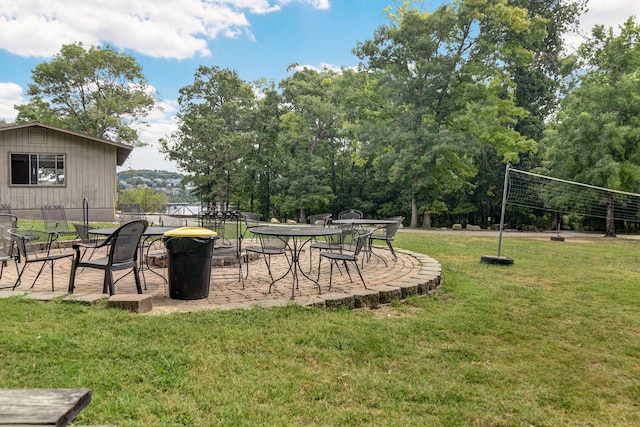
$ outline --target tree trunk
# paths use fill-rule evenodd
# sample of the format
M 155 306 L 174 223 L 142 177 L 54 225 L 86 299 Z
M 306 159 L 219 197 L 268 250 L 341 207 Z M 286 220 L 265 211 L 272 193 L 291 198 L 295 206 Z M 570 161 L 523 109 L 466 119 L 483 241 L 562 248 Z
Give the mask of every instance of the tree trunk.
M 301 223 L 305 223 L 306 221 L 306 208 L 301 208 L 298 222 Z
M 427 211 L 425 211 L 423 218 L 423 222 L 422 227 L 426 229 L 431 229 L 432 226 L 431 217 L 430 213 Z
M 411 218 L 410 227 L 413 228 L 417 228 L 418 226 L 418 213 L 417 200 L 415 196 L 413 196 L 412 199 L 411 214 Z
M 613 194 L 609 194 L 608 199 L 606 215 L 606 224 L 605 237 L 616 237 L 615 230 L 614 209 L 615 197 Z

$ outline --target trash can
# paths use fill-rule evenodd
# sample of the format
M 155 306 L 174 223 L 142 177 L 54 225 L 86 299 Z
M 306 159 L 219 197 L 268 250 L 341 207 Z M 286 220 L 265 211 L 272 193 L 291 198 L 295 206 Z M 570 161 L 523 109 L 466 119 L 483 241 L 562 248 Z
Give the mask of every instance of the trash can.
M 170 298 L 187 300 L 207 298 L 209 292 L 212 254 L 216 233 L 208 229 L 200 227 L 180 227 L 164 233 L 163 240 L 167 250 L 169 292 Z

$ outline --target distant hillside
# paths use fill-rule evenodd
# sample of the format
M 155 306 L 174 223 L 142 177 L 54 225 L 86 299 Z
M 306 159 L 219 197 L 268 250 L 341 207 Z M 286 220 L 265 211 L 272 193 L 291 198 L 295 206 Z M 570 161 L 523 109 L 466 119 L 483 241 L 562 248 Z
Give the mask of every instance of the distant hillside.
M 185 176 L 176 172 L 153 170 L 128 170 L 117 173 L 118 191 L 124 191 L 139 187 L 150 188 L 157 191 L 161 191 L 168 195 L 167 202 L 185 202 L 192 203 L 197 201 L 197 198 L 191 194 L 190 190 L 183 187 L 182 180 Z
M 116 173 L 118 180 L 128 180 L 135 177 L 141 177 L 146 178 L 151 180 L 160 179 L 166 180 L 169 179 L 182 179 L 183 175 L 179 173 L 175 172 L 141 169 L 143 170 L 128 170 Z

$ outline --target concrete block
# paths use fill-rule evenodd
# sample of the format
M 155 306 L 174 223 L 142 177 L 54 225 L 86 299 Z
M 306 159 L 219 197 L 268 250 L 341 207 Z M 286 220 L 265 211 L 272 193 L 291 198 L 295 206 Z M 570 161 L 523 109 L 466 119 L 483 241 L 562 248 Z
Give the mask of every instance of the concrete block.
M 352 294 L 344 293 L 333 292 L 322 295 L 325 300 L 326 308 L 343 308 L 353 309 L 355 306 L 354 296 Z
M 85 304 L 92 306 L 99 301 L 109 298 L 109 294 L 96 293 L 92 294 L 69 294 L 61 301 L 66 302 L 77 302 Z
M 380 296 L 380 304 L 386 304 L 390 303 L 394 300 L 402 298 L 402 290 L 398 287 L 390 286 L 386 286 L 379 286 L 371 288 L 379 292 Z
M 354 300 L 355 308 L 375 308 L 379 306 L 380 302 L 380 295 L 378 291 L 366 289 L 361 290 L 356 290 L 352 291 L 353 296 Z
M 25 298 L 43 301 L 51 301 L 57 298 L 60 298 L 65 296 L 68 294 L 65 292 L 32 292 L 26 295 L 25 294 Z
M 411 296 L 420 294 L 419 293 L 419 283 L 403 282 L 398 282 L 400 283 L 395 283 L 394 285 L 399 287 L 401 291 L 402 300 L 403 299 L 409 298 Z
M 120 308 L 124 310 L 128 310 L 133 312 L 142 313 L 151 312 L 153 305 L 153 299 L 152 295 L 138 294 L 120 294 L 116 295 L 109 296 L 108 306 Z

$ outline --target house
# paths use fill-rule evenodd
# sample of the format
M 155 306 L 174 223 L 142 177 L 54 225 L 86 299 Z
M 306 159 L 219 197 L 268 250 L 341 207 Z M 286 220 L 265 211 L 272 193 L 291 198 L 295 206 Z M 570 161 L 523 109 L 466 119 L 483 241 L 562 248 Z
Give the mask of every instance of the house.
M 40 123 L 25 123 L 21 124 L 0 124 L 0 204 L 7 203 L 11 205 L 12 212 L 20 218 L 31 219 L 42 219 L 41 206 L 52 204 L 63 205 L 69 221 L 83 221 L 83 199 L 88 199 L 90 221 L 113 221 L 115 216 L 115 207 L 117 202 L 116 167 L 122 165 L 133 150 L 131 146 Z

